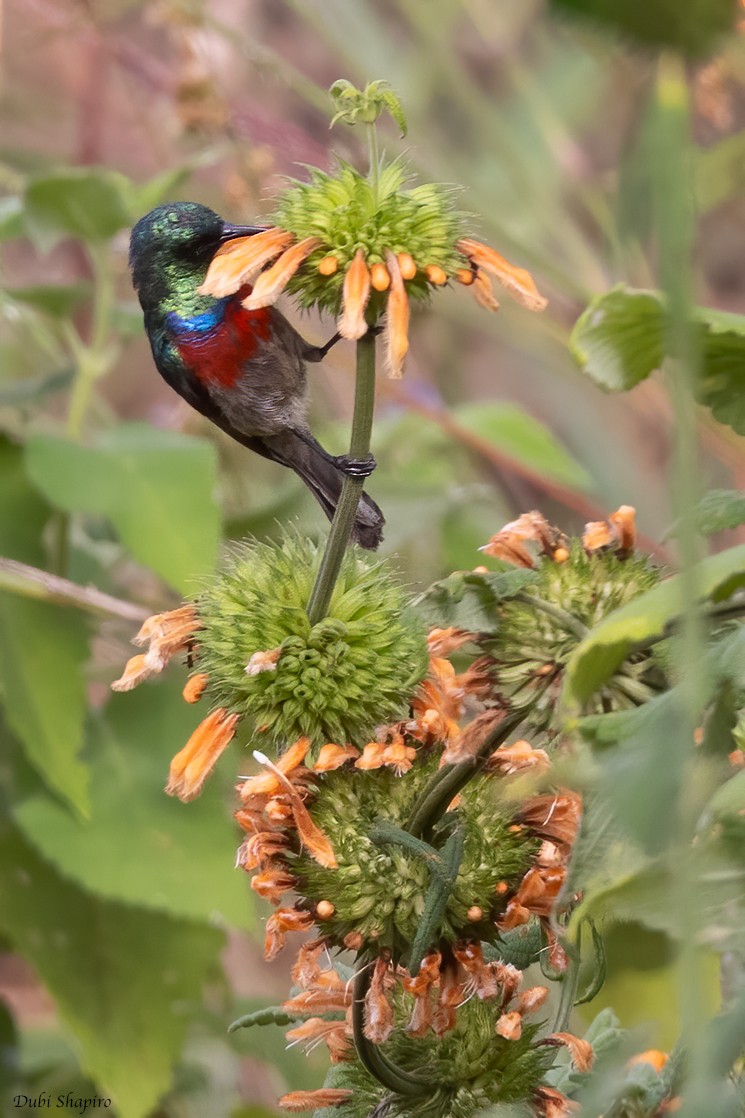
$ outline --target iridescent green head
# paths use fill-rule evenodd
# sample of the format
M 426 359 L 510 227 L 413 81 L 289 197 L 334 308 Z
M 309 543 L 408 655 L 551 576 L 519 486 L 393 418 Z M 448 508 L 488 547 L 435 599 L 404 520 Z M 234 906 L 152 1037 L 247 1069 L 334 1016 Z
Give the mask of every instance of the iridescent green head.
M 248 236 L 260 231 L 261 227 L 234 225 L 225 221 L 216 213 L 204 205 L 194 202 L 169 202 L 156 207 L 137 222 L 131 233 L 129 261 L 134 284 L 144 310 L 156 306 L 175 291 L 183 287 L 193 290 L 201 283 L 213 256 L 222 243 L 235 237 Z

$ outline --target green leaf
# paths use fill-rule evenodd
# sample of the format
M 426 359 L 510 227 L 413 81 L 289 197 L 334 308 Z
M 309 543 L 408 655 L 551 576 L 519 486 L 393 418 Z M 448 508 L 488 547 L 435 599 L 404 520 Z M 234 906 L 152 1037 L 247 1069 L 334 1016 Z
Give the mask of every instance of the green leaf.
M 88 771 L 79 759 L 87 704 L 82 668 L 88 656 L 85 622 L 81 616 L 61 607 L 4 593 L 0 595 L 0 692 L 9 726 L 21 742 L 27 757 L 49 788 L 66 799 L 81 814 L 88 810 Z M 45 563 L 40 536 L 51 511 L 29 484 L 24 474 L 22 450 L 0 440 L 0 553 L 41 567 Z
M 57 875 L 7 823 L 0 830 L 0 926 L 44 981 L 58 1005 L 60 1014 L 77 1038 L 83 1069 L 114 1099 L 120 1118 L 145 1118 L 170 1085 L 173 1064 L 182 1046 L 189 1013 L 207 973 L 215 967 L 224 938 L 216 929 L 101 900 Z
M 574 488 L 589 489 L 592 485 L 591 479 L 585 470 L 567 451 L 547 428 L 519 407 L 511 404 L 495 404 L 480 402 L 460 405 L 454 409 L 453 416 L 460 425 L 514 459 L 547 477 Z
M 442 580 L 435 583 L 413 603 L 428 624 L 444 627 L 450 626 L 473 631 L 494 631 L 498 626 L 497 605 L 536 580 L 538 574 L 531 570 L 512 568 L 501 571 L 489 572 L 484 574 L 471 571 L 457 571 Z
M 64 511 L 105 515 L 136 558 L 151 567 L 182 594 L 193 590 L 196 579 L 214 569 L 219 535 L 218 511 L 213 496 L 216 483 L 216 458 L 213 446 L 206 441 L 137 424 L 123 424 L 101 435 L 95 447 L 83 447 L 59 437 L 36 436 L 27 443 L 27 467 L 33 481 L 50 501 Z
M 8 196 L 0 200 L 0 242 L 22 236 L 24 231 L 23 216 L 23 200 L 18 196 Z
M 709 802 L 707 814 L 715 824 L 721 826 L 728 837 L 736 839 L 740 845 L 745 835 L 745 771 L 741 771 L 725 782 L 718 790 Z
M 183 746 L 203 714 L 182 701 L 177 683 L 143 686 L 133 693 L 114 697 L 93 723 L 89 741 L 91 761 L 91 817 L 86 821 L 75 819 L 48 795 L 38 791 L 15 808 L 15 817 L 27 838 L 60 872 L 88 890 L 104 897 L 166 911 L 177 916 L 206 920 L 216 920 L 245 928 L 251 924 L 253 909 L 245 875 L 234 870 L 235 829 L 225 809 L 224 785 L 214 776 L 198 799 L 186 806 L 163 792 L 171 757 Z
M 610 678 L 626 657 L 635 647 L 651 643 L 659 639 L 680 614 L 684 605 L 684 589 L 680 576 L 673 576 L 610 614 L 578 645 L 567 664 L 560 702 L 568 715 L 578 715 L 586 702 L 605 681 Z M 745 583 L 745 544 L 704 559 L 696 568 L 697 600 L 724 600 Z
M 24 198 L 26 227 L 33 240 L 44 251 L 51 249 L 61 239 L 72 236 L 94 243 L 107 240 L 130 224 L 131 215 L 127 202 L 127 180 L 121 175 L 105 168 L 91 167 L 69 167 L 33 178 L 27 187 Z
M 726 530 L 736 528 L 745 523 L 745 492 L 734 490 L 713 490 L 706 493 L 696 507 L 696 524 L 699 531 L 704 535 L 711 535 Z M 674 534 L 674 530 L 668 534 Z
M 613 392 L 629 390 L 661 366 L 664 356 L 664 325 L 661 300 L 656 293 L 648 291 L 633 291 L 621 285 L 592 300 L 575 324 L 570 339 L 571 352 L 582 370 L 602 389 Z
M 667 354 L 666 345 L 667 329 L 665 304 L 659 292 L 630 289 L 621 285 L 592 300 L 573 328 L 569 345 L 574 357 L 585 373 L 606 391 L 623 391 L 631 388 L 660 368 Z M 705 308 L 695 308 L 693 314 L 701 360 L 700 376 L 696 395 L 699 402 L 710 408 L 716 419 L 731 426 L 741 434 L 745 431 L 745 317 Z
M 90 294 L 90 285 L 86 283 L 63 285 L 42 284 L 31 286 L 6 289 L 6 294 L 16 301 L 24 303 L 44 312 L 53 317 L 65 318 L 69 316 L 83 300 Z

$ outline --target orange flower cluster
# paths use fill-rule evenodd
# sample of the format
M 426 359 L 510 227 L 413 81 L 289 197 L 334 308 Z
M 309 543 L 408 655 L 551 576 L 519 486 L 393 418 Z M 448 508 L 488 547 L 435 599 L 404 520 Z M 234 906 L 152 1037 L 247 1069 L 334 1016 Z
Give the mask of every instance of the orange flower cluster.
M 387 293 L 384 341 L 389 376 L 396 378 L 402 375 L 404 359 L 408 351 L 408 331 L 410 312 L 406 283 L 418 277 L 434 288 L 444 286 L 450 278 L 472 289 L 479 304 L 495 312 L 500 307 L 492 291 L 492 278 L 496 279 L 514 299 L 531 311 L 542 311 L 547 304 L 528 271 L 511 264 L 491 247 L 471 238 L 461 238 L 455 246 L 466 266 L 457 268 L 451 278 L 441 266 L 417 262 L 410 253 L 386 251 L 385 261 L 368 264 L 362 248 L 358 248 L 344 274 L 341 311 L 337 325 L 341 337 L 357 340 L 368 331 L 366 309 L 372 293 Z M 274 304 L 298 270 L 322 243 L 319 237 L 310 236 L 297 241 L 290 231 L 274 226 L 248 237 L 232 239 L 220 248 L 213 259 L 199 293 L 219 298 L 235 293 L 244 285 L 253 283 L 253 288 L 243 301 L 245 308 L 253 310 Z M 321 258 L 316 268 L 320 276 L 329 277 L 339 272 L 339 258 L 331 252 Z
M 485 554 L 521 567 L 535 568 L 537 555 L 545 556 L 556 562 L 565 562 L 569 557 L 569 538 L 549 523 L 538 511 L 531 511 L 508 523 L 481 548 Z M 590 554 L 602 551 L 612 551 L 620 558 L 626 558 L 633 554 L 636 542 L 635 510 L 632 506 L 623 505 L 604 521 L 591 522 L 586 525 L 582 540 L 585 551 Z

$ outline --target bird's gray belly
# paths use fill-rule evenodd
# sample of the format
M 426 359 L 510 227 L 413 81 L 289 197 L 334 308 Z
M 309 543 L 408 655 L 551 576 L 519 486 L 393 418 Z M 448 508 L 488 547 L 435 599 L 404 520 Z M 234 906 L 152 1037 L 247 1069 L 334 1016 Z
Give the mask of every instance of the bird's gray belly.
M 229 418 L 232 426 L 247 436 L 269 436 L 289 428 L 305 428 L 307 415 L 306 373 L 304 363 L 293 355 L 282 353 L 277 361 L 265 355 L 245 363 L 240 378 L 230 387 L 212 383 L 208 386 L 209 395 L 221 412 Z

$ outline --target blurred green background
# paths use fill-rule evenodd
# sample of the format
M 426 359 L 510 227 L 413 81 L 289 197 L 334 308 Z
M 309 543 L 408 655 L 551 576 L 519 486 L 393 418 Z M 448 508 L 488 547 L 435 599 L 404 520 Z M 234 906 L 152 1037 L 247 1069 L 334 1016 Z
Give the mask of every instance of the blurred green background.
M 539 317 L 508 303 L 492 317 L 461 290 L 445 290 L 413 318 L 406 378 L 380 384 L 373 447 L 380 466 L 368 486 L 388 518 L 385 546 L 413 588 L 481 559 L 476 549 L 505 521 L 534 506 L 569 532 L 625 502 L 635 505 L 644 544 L 664 559 L 671 514 L 668 474 L 674 416 L 658 377 L 622 397 L 603 395 L 578 369 L 568 346 L 571 327 L 592 296 L 621 282 L 644 288 L 658 283 L 649 197 L 655 152 L 645 108 L 654 73 L 653 58 L 626 49 L 603 33 L 550 14 L 538 0 L 218 0 L 208 3 L 167 0 L 4 0 L 0 108 L 0 553 L 98 588 L 149 613 L 176 604 L 213 568 L 225 541 L 250 533 L 268 538 L 290 520 L 312 535 L 326 531 L 317 507 L 294 476 L 231 444 L 170 392 L 154 370 L 127 272 L 128 227 L 158 200 L 199 199 L 234 221 L 251 221 L 269 212 L 282 175 L 302 174 L 302 163 L 331 166 L 331 149 L 364 168 L 363 138 L 343 127 L 329 133 L 327 88 L 335 78 L 388 80 L 402 97 L 410 128 L 405 142 L 390 125 L 386 150 L 407 153 L 421 178 L 460 184 L 475 234 L 533 273 L 551 306 Z M 231 779 L 246 764 L 237 751 L 198 802 L 184 807 L 161 794 L 169 761 L 200 717 L 179 698 L 185 669 L 130 696 L 109 697 L 108 686 L 129 654 L 137 616 L 92 615 L 7 593 L 0 595 L 0 684 L 3 694 L 0 862 L 0 1074 L 10 1091 L 113 1095 L 120 1118 L 263 1118 L 281 1091 L 320 1084 L 324 1059 L 285 1050 L 282 1035 L 259 1030 L 228 1040 L 225 1024 L 254 1005 L 280 1001 L 288 987 L 288 963 L 261 963 L 261 922 L 269 911 L 232 867 Z M 733 35 L 692 73 L 695 106 L 696 303 L 745 312 L 745 37 Z M 647 1040 L 669 1045 L 665 944 L 648 929 L 633 957 L 619 940 L 613 1000 L 626 1025 L 656 1018 Z M 313 426 L 330 450 L 344 450 L 353 384 L 353 349 L 344 343 L 312 374 Z M 701 410 L 698 434 L 705 487 L 740 488 L 745 481 L 743 439 Z M 617 982 L 632 966 L 652 973 L 645 993 L 626 1006 Z M 295 316 L 306 337 L 323 342 L 334 324 Z M 738 529 L 715 538 L 714 547 L 738 540 Z

